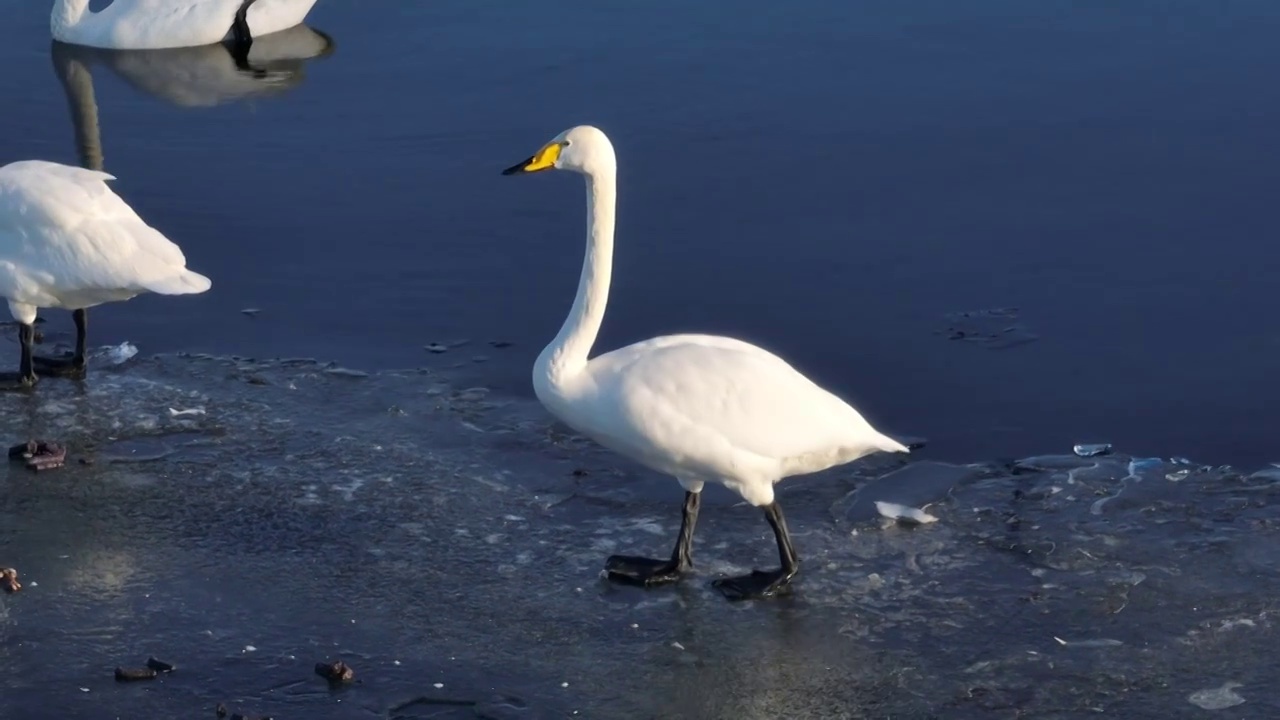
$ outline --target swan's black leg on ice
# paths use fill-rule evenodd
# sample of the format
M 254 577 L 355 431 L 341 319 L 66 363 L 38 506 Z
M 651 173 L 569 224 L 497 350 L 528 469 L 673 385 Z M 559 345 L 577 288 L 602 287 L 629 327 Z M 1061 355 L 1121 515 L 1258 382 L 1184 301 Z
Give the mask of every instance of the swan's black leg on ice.
M 720 579 L 713 582 L 713 587 L 719 589 L 729 600 L 737 600 L 772 597 L 785 589 L 799 570 L 799 561 L 791 541 L 780 506 L 776 501 L 765 507 L 765 514 L 775 534 L 780 558 L 780 568 L 775 571 L 754 571 L 749 575 L 738 577 Z
M 677 543 L 669 560 L 661 560 L 642 557 L 615 555 L 608 558 L 605 567 L 608 578 L 613 581 L 647 587 L 675 582 L 686 572 L 692 568 L 692 540 L 700 505 L 701 493 L 686 492 L 681 525 Z
M 77 332 L 76 341 L 76 350 L 70 358 L 49 358 L 36 356 L 32 358 L 35 371 L 38 375 L 53 377 L 83 377 L 86 371 L 86 355 L 87 313 L 86 309 L 78 309 L 72 312 Z
M 9 390 L 19 390 L 31 388 L 38 381 L 33 369 L 32 348 L 34 340 L 34 325 L 20 324 L 19 329 L 19 336 L 21 352 L 19 373 L 0 373 L 0 389 Z

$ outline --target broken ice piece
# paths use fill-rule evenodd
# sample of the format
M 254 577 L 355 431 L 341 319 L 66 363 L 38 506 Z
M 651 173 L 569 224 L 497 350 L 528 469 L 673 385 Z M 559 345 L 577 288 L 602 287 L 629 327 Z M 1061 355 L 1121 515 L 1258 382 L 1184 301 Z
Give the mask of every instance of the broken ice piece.
M 1076 444 L 1073 448 L 1073 452 L 1080 457 L 1092 457 L 1107 454 L 1112 450 L 1112 445 L 1105 443 L 1096 443 L 1092 444 Z
M 423 347 L 424 349 L 431 353 L 440 354 L 448 351 L 448 346 L 441 343 L 431 343 Z
M 1070 646 L 1087 648 L 1090 647 L 1111 647 L 1124 645 L 1122 641 L 1108 638 L 1094 639 L 1073 641 L 1063 639 L 1055 635 L 1053 639 L 1063 646 Z
M 17 579 L 18 574 L 15 568 L 2 568 L 0 571 L 0 588 L 3 588 L 6 592 L 13 593 L 19 591 L 22 586 Z
M 1192 469 L 1181 469 L 1165 474 L 1166 480 L 1173 482 L 1179 482 L 1187 478 L 1192 473 Z
M 207 413 L 203 407 L 196 407 L 178 410 L 170 406 L 169 412 L 172 417 L 186 416 L 191 415 L 203 415 Z
M 907 524 L 924 524 L 936 522 L 938 518 L 927 513 L 920 509 L 894 503 L 879 501 L 875 501 L 876 510 L 884 517 L 897 520 Z
M 332 663 L 316 663 L 315 668 L 315 673 L 326 679 L 331 683 L 341 683 L 350 682 L 354 677 L 354 670 L 343 661 L 339 660 Z
M 329 375 L 344 377 L 359 378 L 368 377 L 369 373 L 365 371 L 337 366 L 325 368 L 324 372 Z
M 1187 696 L 1189 702 L 1203 709 L 1210 710 L 1218 710 L 1236 706 L 1242 704 L 1247 700 L 1235 692 L 1233 688 L 1242 687 L 1240 683 L 1228 681 L 1218 688 L 1199 690 Z
M 102 355 L 107 361 L 114 365 L 120 365 L 137 355 L 139 349 L 131 343 L 126 341 L 117 346 L 108 347 L 103 350 Z

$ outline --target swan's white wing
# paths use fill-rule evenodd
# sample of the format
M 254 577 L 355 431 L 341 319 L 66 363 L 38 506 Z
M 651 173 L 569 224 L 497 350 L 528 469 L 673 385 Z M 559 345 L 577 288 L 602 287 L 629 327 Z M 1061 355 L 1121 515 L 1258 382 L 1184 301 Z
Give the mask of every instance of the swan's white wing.
M 902 445 L 875 430 L 854 408 L 803 376 L 782 359 L 754 345 L 729 338 L 700 335 L 680 335 L 657 338 L 613 351 L 589 362 L 587 374 L 593 384 L 591 401 L 582 405 L 585 412 L 594 412 L 609 445 L 626 445 L 634 452 L 650 458 L 666 458 L 664 470 L 708 477 L 776 477 L 815 471 L 880 450 L 906 451 Z
M 42 161 L 22 161 L 0 167 L 0 294 L 14 301 L 37 306 L 67 306 L 71 298 L 82 300 L 101 297 L 100 302 L 147 290 L 169 294 L 201 292 L 209 288 L 209 279 L 185 269 L 186 260 L 180 248 L 142 220 L 131 207 L 105 184 L 114 177 L 106 173 Z

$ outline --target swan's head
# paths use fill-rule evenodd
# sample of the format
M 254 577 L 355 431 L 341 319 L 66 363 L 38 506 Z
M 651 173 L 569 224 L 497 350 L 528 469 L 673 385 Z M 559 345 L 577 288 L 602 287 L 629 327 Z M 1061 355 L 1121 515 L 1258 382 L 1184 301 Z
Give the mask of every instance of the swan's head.
M 571 170 L 588 176 L 611 171 L 616 168 L 616 161 L 612 144 L 602 131 L 588 124 L 574 127 L 559 134 L 530 157 L 504 170 L 503 175 L 538 172 L 549 169 Z

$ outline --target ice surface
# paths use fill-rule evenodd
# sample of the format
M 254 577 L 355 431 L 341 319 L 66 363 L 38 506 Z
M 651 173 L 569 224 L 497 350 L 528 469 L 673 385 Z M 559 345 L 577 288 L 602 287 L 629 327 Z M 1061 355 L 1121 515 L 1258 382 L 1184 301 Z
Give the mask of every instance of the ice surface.
M 610 585 L 597 577 L 608 553 L 669 553 L 678 526 L 682 492 L 674 482 L 638 469 L 551 422 L 539 407 L 423 370 L 360 374 L 314 361 L 165 356 L 94 368 L 86 382 L 46 380 L 32 393 L 0 394 L 0 426 L 11 444 L 31 438 L 58 440 L 70 447 L 66 468 L 38 475 L 11 464 L 0 472 L 0 565 L 17 567 L 28 587 L 0 600 L 0 687 L 14 716 L 200 717 L 222 701 L 236 711 L 288 717 L 517 718 L 594 717 L 830 718 L 834 707 L 852 717 L 1181 717 L 1192 694 L 1234 681 L 1249 689 L 1247 706 L 1269 713 L 1280 703 L 1274 647 L 1280 547 L 1280 476 L 1147 458 L 1044 456 L 1005 463 L 946 464 L 914 456 L 879 456 L 830 473 L 785 481 L 777 489 L 803 563 L 793 596 L 768 603 L 729 604 L 707 584 L 721 574 L 771 566 L 777 558 L 763 514 L 710 487 L 695 538 L 696 574 L 677 586 L 646 590 Z M 147 683 L 116 685 L 111 670 L 152 655 L 174 662 L 180 670 Z M 927 508 L 941 520 L 920 528 L 879 527 L 875 501 Z M 338 659 L 352 665 L 360 682 L 332 691 L 312 673 L 313 663 Z

